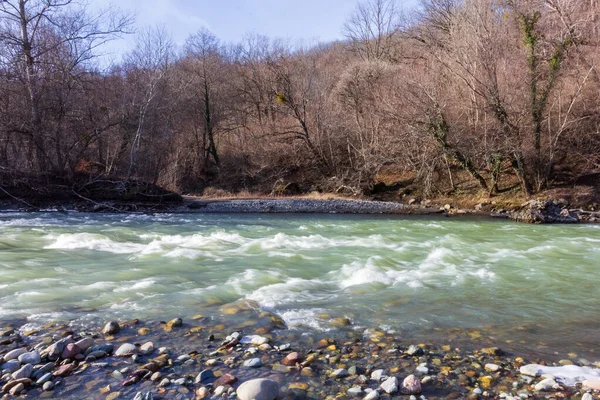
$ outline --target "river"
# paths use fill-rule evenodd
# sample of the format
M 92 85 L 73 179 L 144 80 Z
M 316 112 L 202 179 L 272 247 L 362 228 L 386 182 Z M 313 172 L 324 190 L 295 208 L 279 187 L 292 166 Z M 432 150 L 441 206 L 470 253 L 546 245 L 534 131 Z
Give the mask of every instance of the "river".
M 73 326 L 100 326 L 108 320 L 189 318 L 200 313 L 215 319 L 222 316 L 225 305 L 244 299 L 259 308 L 279 315 L 291 330 L 332 335 L 338 329 L 362 330 L 376 328 L 416 340 L 440 342 L 465 339 L 528 353 L 558 358 L 571 352 L 592 357 L 599 341 L 600 298 L 598 294 L 600 249 L 600 225 L 536 226 L 487 219 L 414 217 L 269 214 L 256 215 L 27 213 L 0 213 L 0 321 L 16 322 L 31 330 L 51 321 L 68 321 Z M 347 327 L 332 327 L 331 320 L 346 317 L 352 324 Z

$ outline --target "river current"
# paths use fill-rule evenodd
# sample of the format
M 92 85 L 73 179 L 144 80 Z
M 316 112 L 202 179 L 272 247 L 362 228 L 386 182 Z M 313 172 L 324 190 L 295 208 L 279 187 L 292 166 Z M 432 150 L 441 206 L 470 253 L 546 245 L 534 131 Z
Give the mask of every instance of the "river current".
M 337 329 L 363 330 L 374 327 L 416 340 L 443 342 L 461 338 L 537 354 L 562 356 L 570 352 L 592 357 L 600 341 L 600 302 L 599 287 L 600 225 L 534 226 L 494 220 L 415 217 L 267 214 L 259 215 L 141 214 L 0 213 L 0 322 L 16 322 L 30 330 L 52 321 L 68 321 L 75 326 L 99 326 L 107 320 L 189 318 L 199 313 L 216 318 L 223 312 L 223 306 L 243 299 L 280 316 L 291 330 L 333 335 Z M 332 318 L 349 318 L 351 325 L 342 329 L 331 326 Z

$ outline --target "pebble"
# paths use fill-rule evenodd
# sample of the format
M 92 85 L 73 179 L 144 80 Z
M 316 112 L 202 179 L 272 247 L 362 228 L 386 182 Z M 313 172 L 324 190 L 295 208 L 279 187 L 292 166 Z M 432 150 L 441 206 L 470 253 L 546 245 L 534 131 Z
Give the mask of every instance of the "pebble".
M 13 373 L 12 375 L 12 379 L 15 380 L 26 378 L 29 378 L 32 374 L 34 369 L 32 364 L 26 364 L 18 370 Z
M 177 385 L 185 385 L 186 381 L 186 379 L 184 378 L 179 378 L 181 379 L 174 380 L 173 383 Z
M 180 327 L 183 325 L 183 321 L 182 318 L 174 318 L 167 323 L 167 327 L 172 328 L 176 327 Z
M 386 374 L 384 369 L 379 369 L 372 372 L 370 378 L 377 381 L 380 381 L 385 378 L 387 378 Z
M 593 379 L 591 380 L 585 380 L 582 382 L 582 386 L 585 388 L 593 389 L 596 390 L 600 390 L 600 379 Z
M 153 353 L 154 351 L 154 346 L 152 342 L 149 342 L 145 343 L 140 347 L 139 352 L 142 355 L 149 355 Z
M 18 394 L 25 389 L 25 385 L 23 383 L 19 383 L 13 387 L 9 390 L 9 393 L 14 396 Z
M 0 366 L 0 371 L 4 371 L 6 373 L 11 373 L 11 374 L 16 371 L 21 367 L 21 363 L 16 358 L 5 363 Z
M 491 372 L 495 372 L 499 371 L 500 367 L 497 364 L 489 363 L 485 365 L 485 370 Z
M 81 349 L 74 343 L 70 343 L 65 346 L 65 347 L 61 355 L 62 359 L 72 359 L 76 356 L 81 353 Z
M 237 398 L 240 400 L 274 400 L 278 398 L 279 394 L 279 385 L 275 381 L 267 379 L 254 379 L 245 382 L 240 385 L 237 390 Z
M 50 381 L 48 381 L 43 384 L 43 390 L 46 391 L 50 391 L 54 389 L 54 383 Z
M 254 358 L 246 360 L 243 364 L 245 366 L 243 367 L 252 368 L 258 368 L 262 366 L 262 362 L 260 358 Z
M 158 387 L 165 387 L 169 385 L 170 384 L 170 380 L 166 378 L 165 378 L 159 383 Z
M 19 349 L 12 350 L 5 354 L 3 358 L 5 362 L 7 362 L 16 359 L 23 354 L 27 353 L 27 349 L 25 348 L 17 348 Z
M 237 382 L 238 378 L 230 374 L 225 374 L 223 375 L 213 382 L 213 387 L 217 387 L 225 385 L 232 385 L 236 382 Z
M 349 376 L 349 372 L 345 369 L 341 368 L 336 370 L 331 373 L 331 377 L 336 378 L 343 378 Z
M 124 344 L 120 346 L 114 354 L 116 356 L 124 357 L 126 356 L 130 356 L 134 354 L 136 354 L 137 350 L 136 346 L 132 344 L 128 343 L 124 343 Z
M 76 368 L 75 364 L 67 364 L 60 366 L 57 370 L 53 372 L 53 375 L 56 376 L 62 377 L 66 376 Z
M 390 377 L 381 383 L 380 388 L 385 392 L 389 394 L 396 393 L 398 390 L 398 379 L 395 377 Z
M 406 350 L 406 352 L 405 353 L 410 356 L 420 356 L 424 354 L 423 350 L 420 346 L 412 345 Z
M 121 328 L 118 322 L 116 321 L 109 321 L 104 327 L 102 331 L 105 335 L 113 335 L 119 332 Z
M 422 391 L 422 389 L 420 381 L 413 375 L 409 375 L 409 376 L 405 378 L 402 384 L 401 392 L 404 394 L 420 394 Z
M 208 369 L 205 369 L 198 374 L 195 379 L 195 383 L 206 383 L 210 380 L 214 378 L 214 374 L 212 370 Z
M 537 391 L 550 391 L 554 389 L 559 387 L 559 386 L 556 381 L 552 378 L 546 378 L 540 382 L 535 385 L 534 388 Z
M 36 349 L 34 351 L 21 354 L 18 358 L 19 361 L 24 364 L 29 364 L 36 365 L 40 363 L 41 363 L 41 358 L 39 353 Z
M 378 391 L 374 390 L 367 394 L 364 398 L 364 400 L 376 400 L 380 398 L 380 395 Z
M 202 387 L 197 390 L 196 391 L 196 400 L 203 400 L 209 397 L 210 396 L 210 392 L 207 388 L 203 387 Z
M 82 351 L 80 352 L 85 352 L 92 347 L 94 343 L 94 339 L 89 337 L 80 340 L 75 343 L 75 345 Z
M 260 346 L 269 343 L 269 339 L 265 337 L 261 336 L 256 336 L 252 338 L 251 343 L 251 344 L 255 346 Z
M 38 385 L 42 385 L 47 382 L 51 380 L 52 376 L 52 373 L 48 372 L 49 373 L 46 373 L 41 377 L 37 380 L 36 384 Z
M 292 352 L 287 355 L 282 361 L 283 364 L 287 366 L 293 366 L 300 362 L 301 360 L 300 354 L 297 352 Z
M 593 396 L 589 393 L 585 393 L 582 397 L 581 400 L 594 400 Z
M 356 397 L 360 396 L 363 392 L 361 388 L 359 387 L 353 387 L 349 389 L 348 389 L 347 393 L 349 397 Z

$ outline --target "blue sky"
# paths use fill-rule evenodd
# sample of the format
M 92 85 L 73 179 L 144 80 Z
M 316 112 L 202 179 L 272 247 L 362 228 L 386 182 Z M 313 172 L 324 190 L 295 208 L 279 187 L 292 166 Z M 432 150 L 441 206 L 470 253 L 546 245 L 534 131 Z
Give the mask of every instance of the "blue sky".
M 330 41 L 342 38 L 342 27 L 347 17 L 355 7 L 359 0 L 118 0 L 90 0 L 90 5 L 94 8 L 105 8 L 113 4 L 125 11 L 136 12 L 136 28 L 163 24 L 172 33 L 174 41 L 178 44 L 182 44 L 188 36 L 205 26 L 224 42 L 238 42 L 248 33 L 264 34 L 272 38 L 288 39 L 294 42 L 299 40 L 307 42 Z M 132 47 L 133 39 L 131 37 L 126 40 L 111 44 L 109 48 L 112 53 L 120 53 Z M 407 0 L 403 3 L 409 7 L 417 0 Z

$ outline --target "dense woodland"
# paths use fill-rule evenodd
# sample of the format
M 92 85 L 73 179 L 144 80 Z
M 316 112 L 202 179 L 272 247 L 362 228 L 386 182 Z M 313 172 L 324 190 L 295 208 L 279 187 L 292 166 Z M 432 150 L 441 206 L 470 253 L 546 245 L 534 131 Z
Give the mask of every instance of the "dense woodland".
M 209 186 L 235 191 L 324 191 L 354 194 L 369 192 L 383 178 L 388 184 L 413 182 L 425 193 L 450 192 L 462 183 L 489 195 L 512 188 L 530 194 L 600 171 L 600 0 L 422 0 L 416 9 L 404 9 L 399 0 L 373 0 L 360 3 L 342 28 L 346 41 L 306 46 L 251 34 L 237 44 L 225 44 L 204 28 L 189 37 L 184 47 L 176 47 L 164 29 L 153 27 L 133 31 L 133 18 L 112 10 L 93 15 L 75 0 L 0 0 L 0 170 L 4 175 L 72 178 L 85 173 L 91 181 L 112 178 L 144 180 L 181 192 L 200 193 Z M 106 69 L 98 57 L 105 42 L 126 34 L 135 34 L 137 46 L 119 62 Z

